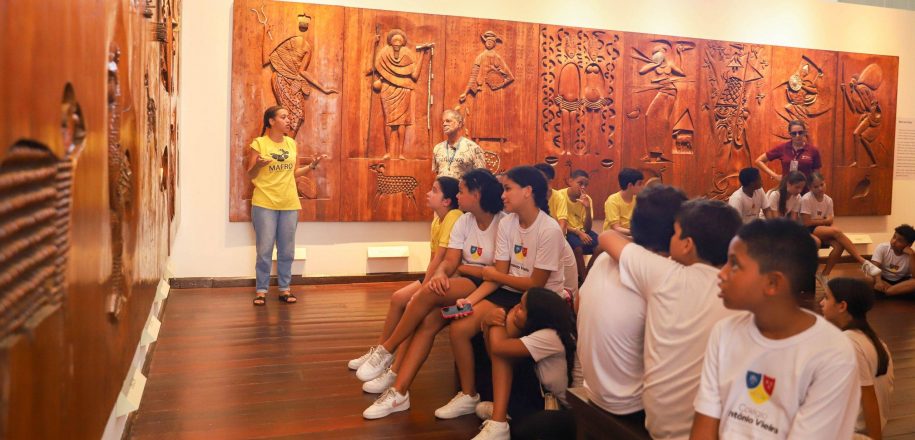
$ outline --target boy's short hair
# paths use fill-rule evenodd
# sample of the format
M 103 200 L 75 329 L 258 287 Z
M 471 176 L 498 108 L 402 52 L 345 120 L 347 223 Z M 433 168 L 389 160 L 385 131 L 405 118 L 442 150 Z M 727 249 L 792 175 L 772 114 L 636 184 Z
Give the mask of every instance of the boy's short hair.
M 680 239 L 693 238 L 699 258 L 715 266 L 722 266 L 727 260 L 727 252 L 730 242 L 742 224 L 742 220 L 739 213 L 732 207 L 722 201 L 706 199 L 696 199 L 684 202 L 675 218 L 681 229 Z
M 631 168 L 624 168 L 620 170 L 618 176 L 618 180 L 621 190 L 626 190 L 630 185 L 634 185 L 639 181 L 644 180 L 644 175 L 641 171 Z
M 760 179 L 760 173 L 758 169 L 753 167 L 748 167 L 740 170 L 739 175 L 739 181 L 742 186 L 748 186 L 753 183 Z
M 585 171 L 580 169 L 575 169 L 577 170 L 572 171 L 570 175 L 570 179 L 575 179 L 579 177 L 581 177 L 590 178 L 589 174 Z
M 546 177 L 548 181 L 555 179 L 555 169 L 547 163 L 537 163 L 532 166 L 537 169 L 543 173 Z
M 681 190 L 672 186 L 664 185 L 656 185 L 644 189 L 636 197 L 637 202 L 632 214 L 630 231 L 634 242 L 653 252 L 669 252 L 670 239 L 674 233 L 674 220 L 681 205 L 688 200 L 686 194 Z
M 800 304 L 805 304 L 811 301 L 815 292 L 815 278 L 818 266 L 818 249 L 808 230 L 797 222 L 784 218 L 764 220 L 755 220 L 745 225 L 737 232 L 737 236 L 746 244 L 749 256 L 758 264 L 761 273 L 780 272 L 785 275 L 788 280 L 793 293 Z
M 915 228 L 907 224 L 903 224 L 895 228 L 895 233 L 899 234 L 910 246 L 915 242 Z

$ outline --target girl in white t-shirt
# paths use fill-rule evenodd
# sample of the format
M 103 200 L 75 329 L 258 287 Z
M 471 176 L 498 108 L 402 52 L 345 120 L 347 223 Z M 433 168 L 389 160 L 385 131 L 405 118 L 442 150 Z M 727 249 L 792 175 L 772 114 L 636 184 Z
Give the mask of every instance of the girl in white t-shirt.
M 450 402 L 434 412 L 437 418 L 447 419 L 473 413 L 479 400 L 476 390 L 474 357 L 471 339 L 481 331 L 481 322 L 488 312 L 498 307 L 510 309 L 520 302 L 522 293 L 536 287 L 543 287 L 556 293 L 563 290 L 564 274 L 561 260 L 565 239 L 558 223 L 548 215 L 547 181 L 540 171 L 530 166 L 520 166 L 510 169 L 502 180 L 503 192 L 502 199 L 509 214 L 500 222 L 497 238 L 494 266 L 484 268 L 482 272 L 484 283 L 468 296 L 457 301 L 457 305 L 472 304 L 473 314 L 450 324 L 450 339 L 460 380 L 461 390 Z
M 812 172 L 808 180 L 810 191 L 801 198 L 801 207 L 800 211 L 802 222 L 808 229 L 822 244 L 834 248 L 830 253 L 822 273 L 827 277 L 845 250 L 861 265 L 863 272 L 873 277 L 880 274 L 881 270 L 872 263 L 863 258 L 847 236 L 839 229 L 833 225 L 834 217 L 834 208 L 833 201 L 825 192 L 825 179 L 819 172 Z
M 769 205 L 776 217 L 785 217 L 796 221 L 800 221 L 800 214 L 801 194 L 807 183 L 806 175 L 797 171 L 793 171 L 783 177 L 778 188 L 770 190 L 766 195 Z
M 390 336 L 373 349 L 367 360 L 357 371 L 357 377 L 368 381 L 362 388 L 368 392 L 385 392 L 363 414 L 364 418 L 373 419 L 383 417 L 393 412 L 407 409 L 409 405 L 408 390 L 416 374 L 430 352 L 436 334 L 450 322 L 442 316 L 440 307 L 454 304 L 457 299 L 465 297 L 483 283 L 480 277 L 482 268 L 492 264 L 495 253 L 496 234 L 503 218 L 502 186 L 492 174 L 484 169 L 474 169 L 465 174 L 459 182 L 457 198 L 461 208 L 467 212 L 454 224 L 443 261 L 418 293 L 414 295 Z M 399 368 L 388 369 L 393 359 L 393 353 L 399 346 L 403 346 L 403 360 Z
M 892 360 L 888 349 L 868 323 L 866 314 L 873 306 L 875 300 L 873 291 L 867 283 L 859 279 L 845 278 L 836 278 L 829 281 L 825 296 L 821 301 L 821 305 L 824 317 L 841 329 L 851 340 L 856 352 L 858 367 L 858 375 L 861 386 L 861 407 L 855 429 L 857 433 L 865 434 L 872 439 L 882 439 L 882 430 L 886 423 L 890 399 L 894 386 L 894 372 Z
M 521 302 L 506 313 L 504 309 L 497 308 L 489 312 L 482 323 L 485 338 L 492 362 L 493 386 L 493 403 L 483 402 L 479 403 L 477 415 L 489 419 L 484 421 L 477 439 L 509 438 L 508 409 L 512 385 L 513 363 L 524 358 L 531 358 L 536 363 L 534 367 L 542 389 L 557 398 L 561 407 L 568 408 L 566 397 L 567 388 L 581 385 L 581 374 L 573 374 L 575 364 L 577 332 L 574 315 L 570 307 L 552 291 L 542 288 L 531 288 L 523 296 Z M 550 410 L 526 417 L 516 428 L 514 437 L 525 438 L 561 438 L 573 429 L 574 421 L 569 412 Z M 537 435 L 525 435 L 526 431 Z

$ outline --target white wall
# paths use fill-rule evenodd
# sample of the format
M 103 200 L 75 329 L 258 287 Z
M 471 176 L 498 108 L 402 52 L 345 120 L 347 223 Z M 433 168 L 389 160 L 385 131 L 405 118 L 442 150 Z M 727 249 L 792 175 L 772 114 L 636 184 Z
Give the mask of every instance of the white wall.
M 899 56 L 898 116 L 915 116 L 915 30 L 915 12 L 838 3 L 830 0 L 707 0 L 703 1 L 665 0 L 534 0 L 510 1 L 474 0 L 450 1 L 406 0 L 347 0 L 314 2 L 358 7 L 568 25 L 636 32 Z M 228 168 L 232 14 L 232 0 L 183 1 L 180 76 L 180 173 L 182 218 L 172 255 L 176 277 L 253 277 L 254 253 L 254 233 L 249 223 L 228 223 Z M 428 223 L 395 223 L 300 223 L 297 234 L 296 245 L 307 247 L 308 259 L 305 271 L 308 276 L 366 273 L 366 246 L 385 242 L 410 245 L 409 265 L 400 263 L 402 270 L 422 271 L 428 259 Z M 870 233 L 876 242 L 887 240 L 896 224 L 915 221 L 915 181 L 895 181 L 893 192 L 893 215 L 886 217 L 841 217 L 836 224 L 849 232 Z

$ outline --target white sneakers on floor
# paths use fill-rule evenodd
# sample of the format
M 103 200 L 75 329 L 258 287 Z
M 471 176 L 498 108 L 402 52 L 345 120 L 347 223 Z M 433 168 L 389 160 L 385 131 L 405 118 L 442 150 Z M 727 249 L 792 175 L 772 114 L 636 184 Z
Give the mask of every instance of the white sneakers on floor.
M 493 414 L 493 402 L 489 401 L 480 401 L 475 408 L 475 412 L 478 418 L 485 421 L 491 419 Z
M 369 357 L 373 354 L 376 347 L 372 345 L 366 353 L 359 357 L 355 359 L 350 360 L 348 363 L 348 368 L 352 370 L 357 370 L 360 366 L 366 362 Z
M 479 434 L 472 439 L 475 440 L 510 440 L 510 428 L 508 422 L 498 422 L 491 420 L 485 420 L 481 426 L 481 430 Z
M 374 403 L 363 412 L 363 417 L 370 420 L 385 417 L 393 413 L 406 410 L 410 408 L 409 392 L 404 395 L 400 395 L 393 387 L 387 389 Z
M 373 350 L 371 355 L 357 369 L 356 375 L 362 382 L 367 382 L 378 377 L 390 367 L 394 360 L 394 356 L 385 349 L 382 345 L 377 345 Z
M 393 386 L 397 376 L 389 367 L 386 371 L 374 379 L 364 383 L 362 387 L 364 392 L 376 394 L 381 393 Z
M 882 270 L 870 261 L 865 261 L 862 266 L 862 271 L 871 277 L 875 277 L 879 276 L 882 272 Z
M 467 395 L 459 391 L 456 395 L 449 403 L 442 407 L 437 409 L 434 414 L 437 418 L 444 419 L 450 419 L 474 413 L 477 405 L 480 401 L 480 397 L 479 394 L 472 396 Z

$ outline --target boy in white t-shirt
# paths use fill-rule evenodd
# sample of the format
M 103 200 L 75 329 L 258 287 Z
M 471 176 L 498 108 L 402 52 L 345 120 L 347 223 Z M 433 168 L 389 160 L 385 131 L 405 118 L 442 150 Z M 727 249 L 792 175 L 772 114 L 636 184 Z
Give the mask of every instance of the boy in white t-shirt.
M 728 309 L 750 311 L 723 320 L 716 325 L 710 337 L 703 367 L 701 385 L 695 400 L 695 416 L 690 439 L 746 438 L 761 439 L 851 439 L 857 414 L 860 394 L 857 376 L 855 353 L 849 340 L 837 328 L 821 317 L 801 308 L 800 304 L 809 302 L 815 288 L 815 276 L 818 262 L 816 244 L 803 227 L 787 219 L 757 220 L 742 227 L 728 249 L 728 262 L 719 273 L 722 300 Z
M 889 295 L 899 295 L 915 293 L 915 256 L 912 245 L 915 240 L 915 229 L 906 223 L 894 229 L 894 234 L 889 242 L 878 244 L 871 258 L 872 263 L 879 267 L 882 271 L 879 277 L 866 276 L 867 281 L 871 283 L 876 291 Z
M 642 397 L 644 366 L 645 300 L 640 293 L 624 286 L 621 281 L 618 262 L 602 252 L 598 257 L 580 291 L 580 308 L 578 312 L 578 353 L 590 402 L 615 415 L 628 415 L 644 424 Z M 683 192 L 671 186 L 658 185 L 646 189 L 632 199 L 638 201 L 631 216 L 631 227 L 622 233 L 630 232 L 635 243 L 661 255 L 668 256 L 675 215 L 687 198 Z
M 739 173 L 739 180 L 742 186 L 731 195 L 728 200 L 728 204 L 734 208 L 739 212 L 745 224 L 760 217 L 762 212 L 766 218 L 774 216 L 768 200 L 762 189 L 762 182 L 759 170 L 752 167 L 742 169 Z
M 733 208 L 720 201 L 699 199 L 683 203 L 677 215 L 670 243 L 670 259 L 660 256 L 628 241 L 624 236 L 615 231 L 606 232 L 600 236 L 600 246 L 619 262 L 622 285 L 642 294 L 647 304 L 646 315 L 644 359 L 644 386 L 642 398 L 646 415 L 646 426 L 653 439 L 684 439 L 688 437 L 693 415 L 691 403 L 697 392 L 704 354 L 711 329 L 720 319 L 732 315 L 718 300 L 717 268 L 726 262 L 728 244 L 742 223 L 740 216 Z

